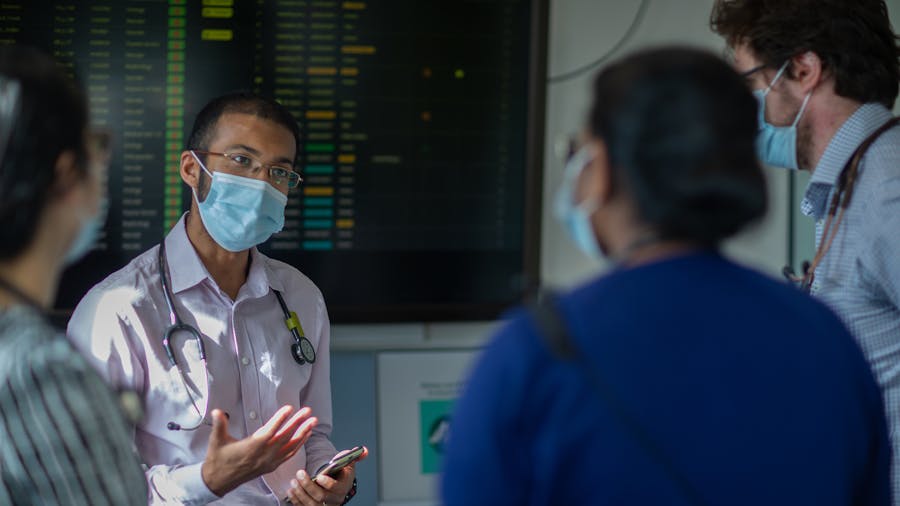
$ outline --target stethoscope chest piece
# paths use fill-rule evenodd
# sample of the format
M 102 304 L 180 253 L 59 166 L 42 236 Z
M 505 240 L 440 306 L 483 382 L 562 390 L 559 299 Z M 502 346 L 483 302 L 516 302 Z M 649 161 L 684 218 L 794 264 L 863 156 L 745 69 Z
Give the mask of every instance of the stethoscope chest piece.
M 295 342 L 291 346 L 291 355 L 299 365 L 312 364 L 316 361 L 316 355 L 314 347 L 308 338 L 306 338 L 301 324 L 299 318 L 295 312 L 289 311 L 282 295 L 279 290 L 273 290 L 279 303 L 284 315 L 286 325 L 293 337 Z
M 298 364 L 302 365 L 306 363 L 314 363 L 316 359 L 316 354 L 311 342 L 306 337 L 301 337 L 299 341 L 291 345 L 291 352 L 294 359 Z

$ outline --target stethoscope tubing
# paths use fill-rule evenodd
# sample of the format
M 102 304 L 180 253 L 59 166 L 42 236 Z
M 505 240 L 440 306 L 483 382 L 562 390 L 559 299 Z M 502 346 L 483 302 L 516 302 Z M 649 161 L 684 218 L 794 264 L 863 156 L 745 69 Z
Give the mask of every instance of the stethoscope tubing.
M 184 427 L 174 422 L 169 421 L 166 427 L 170 430 L 192 431 L 197 429 L 204 424 L 209 405 L 210 382 L 205 349 L 202 336 L 196 328 L 182 320 L 174 304 L 174 296 L 169 283 L 165 245 L 164 241 L 159 244 L 158 255 L 158 262 L 164 297 L 167 307 L 170 324 L 164 332 L 162 342 L 164 350 L 171 365 L 175 367 L 182 382 L 186 392 L 199 418 L 197 423 L 189 427 Z M 173 335 L 177 332 L 186 332 L 197 343 L 198 357 L 203 368 L 206 394 L 204 398 L 204 406 L 202 412 L 198 407 L 181 366 L 178 362 L 172 350 Z M 294 342 L 291 346 L 292 356 L 299 365 L 312 364 L 316 361 L 315 351 L 310 341 L 298 330 L 299 322 L 296 315 L 289 310 L 281 293 L 277 290 L 273 290 L 284 315 L 285 322 L 292 335 Z M 302 352 L 305 346 L 307 353 Z
M 164 332 L 162 344 L 171 365 L 175 367 L 190 401 L 198 416 L 198 420 L 194 425 L 186 427 L 171 421 L 166 425 L 171 430 L 192 431 L 197 429 L 204 424 L 209 405 L 209 398 L 210 384 L 205 349 L 201 334 L 196 328 L 182 321 L 174 305 L 173 296 L 168 281 L 168 273 L 165 249 L 165 243 L 161 242 L 159 248 L 158 256 L 160 275 L 165 299 L 169 314 L 170 324 Z M 203 370 L 206 395 L 204 395 L 204 406 L 202 412 L 198 406 L 189 386 L 187 379 L 182 368 L 176 359 L 171 347 L 173 335 L 177 332 L 186 332 L 197 343 L 198 355 Z

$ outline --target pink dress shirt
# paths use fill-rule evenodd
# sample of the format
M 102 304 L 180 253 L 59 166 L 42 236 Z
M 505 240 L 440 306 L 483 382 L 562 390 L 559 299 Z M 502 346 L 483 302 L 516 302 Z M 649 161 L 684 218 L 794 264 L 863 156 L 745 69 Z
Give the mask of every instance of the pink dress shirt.
M 157 258 L 158 246 L 147 251 L 91 289 L 77 307 L 68 326 L 69 338 L 112 387 L 135 390 L 143 400 L 145 413 L 135 429 L 134 441 L 146 468 L 150 504 L 278 504 L 289 487 L 289 482 L 299 468 L 314 471 L 336 452 L 329 439 L 332 426 L 329 350 L 329 323 L 323 295 L 309 279 L 292 266 L 267 257 L 252 248 L 248 277 L 234 301 L 220 290 L 207 271 L 186 235 L 184 215 L 165 239 L 168 266 L 175 306 L 184 322 L 198 329 L 204 341 L 209 373 L 208 389 L 194 340 L 185 332 L 175 332 L 171 345 L 199 410 L 209 402 L 205 420 L 210 421 L 209 412 L 217 408 L 229 413 L 229 434 L 240 440 L 261 427 L 282 405 L 309 406 L 319 422 L 305 446 L 275 471 L 244 484 L 221 498 L 209 491 L 201 477 L 201 465 L 205 457 L 211 426 L 206 424 L 194 431 L 172 431 L 166 428 L 169 421 L 191 427 L 200 420 L 176 368 L 170 364 L 161 342 L 169 323 Z M 314 364 L 297 365 L 290 353 L 292 338 L 273 290 L 281 290 L 289 310 L 295 311 L 318 356 Z

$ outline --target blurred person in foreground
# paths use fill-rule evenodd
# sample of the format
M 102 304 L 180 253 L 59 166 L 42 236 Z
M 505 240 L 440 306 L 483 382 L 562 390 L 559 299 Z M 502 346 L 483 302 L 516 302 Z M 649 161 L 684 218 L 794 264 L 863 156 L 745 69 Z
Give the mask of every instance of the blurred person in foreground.
M 595 81 L 584 146 L 568 164 L 556 210 L 580 247 L 591 255 L 609 257 L 615 268 L 572 291 L 513 314 L 477 362 L 453 417 L 442 485 L 445 505 L 655 504 L 816 505 L 889 504 L 889 444 L 879 390 L 860 350 L 834 313 L 798 290 L 731 262 L 719 253 L 719 244 L 765 214 L 767 188 L 755 151 L 757 104 L 742 78 L 719 58 L 698 50 L 670 48 L 641 51 L 602 70 Z
M 91 248 L 101 221 L 102 182 L 108 158 L 109 136 L 88 129 L 88 110 L 85 96 L 65 75 L 61 67 L 44 54 L 31 48 L 15 46 L 0 48 L 0 504 L 133 505 L 147 502 L 147 489 L 140 463 L 133 451 L 129 427 L 118 399 L 47 318 L 46 311 L 53 303 L 61 271 Z

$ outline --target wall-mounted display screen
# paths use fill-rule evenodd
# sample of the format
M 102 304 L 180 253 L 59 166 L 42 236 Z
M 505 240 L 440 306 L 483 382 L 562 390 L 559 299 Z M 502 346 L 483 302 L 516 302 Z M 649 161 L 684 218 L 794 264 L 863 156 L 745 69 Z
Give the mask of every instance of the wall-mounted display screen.
M 116 143 L 108 180 L 109 210 L 104 232 L 93 253 L 64 275 L 57 308 L 70 310 L 92 285 L 157 243 L 188 208 L 192 194 L 179 175 L 179 159 L 196 112 L 214 96 L 237 90 L 249 90 L 273 97 L 292 110 L 302 130 L 298 165 L 305 182 L 289 196 L 284 230 L 259 247 L 262 252 L 296 266 L 322 289 L 334 321 L 380 321 L 491 318 L 536 283 L 545 59 L 546 0 L 110 0 L 62 1 L 23 0 L 0 2 L 0 42 L 25 43 L 44 48 L 72 70 L 89 94 L 93 124 L 111 128 Z

